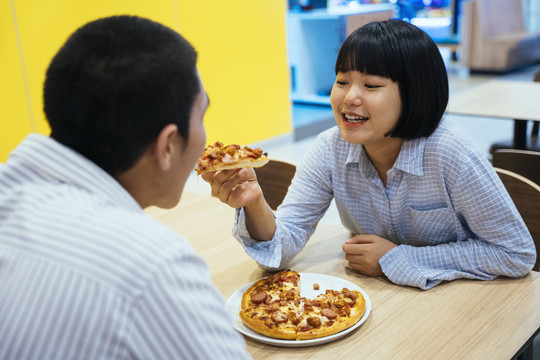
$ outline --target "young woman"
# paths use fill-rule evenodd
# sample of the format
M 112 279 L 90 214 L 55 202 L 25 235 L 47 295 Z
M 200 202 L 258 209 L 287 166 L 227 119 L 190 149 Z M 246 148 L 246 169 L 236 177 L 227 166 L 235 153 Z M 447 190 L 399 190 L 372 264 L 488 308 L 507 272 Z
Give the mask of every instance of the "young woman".
M 350 267 L 370 276 L 384 275 L 394 283 L 428 289 L 443 281 L 464 278 L 489 280 L 498 276 L 521 277 L 526 275 L 535 263 L 536 253 L 532 238 L 495 171 L 485 156 L 476 150 L 466 137 L 442 120 L 448 99 L 448 80 L 445 66 L 436 45 L 423 31 L 408 23 L 397 20 L 370 23 L 352 33 L 343 44 L 336 62 L 336 81 L 331 92 L 331 102 L 337 126 L 320 134 L 298 169 L 284 202 L 274 215 L 266 203 L 252 169 L 211 173 L 202 177 L 212 185 L 212 194 L 231 206 L 238 208 L 234 231 L 250 256 L 266 269 L 282 269 L 303 248 L 333 199 L 336 203 L 343 225 L 355 235 L 342 246 Z

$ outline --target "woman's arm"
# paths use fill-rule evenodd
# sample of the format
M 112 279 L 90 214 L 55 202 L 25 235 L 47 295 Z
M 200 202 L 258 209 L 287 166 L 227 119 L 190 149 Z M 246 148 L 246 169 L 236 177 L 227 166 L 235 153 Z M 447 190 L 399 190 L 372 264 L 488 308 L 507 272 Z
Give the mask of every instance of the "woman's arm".
M 266 242 L 256 241 L 250 223 L 254 219 L 247 219 L 255 214 L 245 207 L 237 210 L 233 234 L 245 248 L 246 252 L 264 268 L 270 270 L 275 270 L 285 268 L 295 255 L 303 248 L 314 231 L 317 224 L 324 214 L 329 206 L 333 197 L 331 186 L 331 169 L 333 162 L 329 155 L 333 153 L 327 150 L 326 142 L 322 139 L 318 139 L 312 146 L 301 163 L 297 166 L 297 170 L 283 202 L 275 213 L 275 232 L 271 241 Z
M 401 245 L 387 252 L 379 261 L 385 275 L 394 283 L 419 287 L 427 290 L 443 281 L 464 278 L 491 280 L 498 276 L 519 277 L 525 276 L 535 263 L 536 253 L 532 238 L 500 179 L 488 162 L 476 159 L 461 169 L 454 179 L 447 177 L 445 181 L 451 201 L 451 206 L 446 210 L 453 212 L 452 216 L 460 227 L 468 229 L 469 237 L 431 246 L 419 246 Z M 435 228 L 442 222 L 442 217 L 430 220 Z M 423 239 L 426 244 L 431 239 Z

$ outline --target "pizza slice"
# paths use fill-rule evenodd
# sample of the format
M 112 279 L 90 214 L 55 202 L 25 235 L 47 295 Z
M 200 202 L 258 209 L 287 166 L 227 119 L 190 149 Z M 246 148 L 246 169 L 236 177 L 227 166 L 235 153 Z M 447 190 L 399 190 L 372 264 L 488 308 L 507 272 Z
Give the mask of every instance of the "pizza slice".
M 304 299 L 304 312 L 302 322 L 299 323 L 297 329 L 297 340 L 301 340 L 325 337 L 342 331 L 356 324 L 363 316 L 365 309 L 365 300 L 359 291 L 352 291 L 345 288 L 340 291 L 330 290 L 326 290 L 326 294 L 321 294 L 312 300 Z
M 267 153 L 264 153 L 260 148 L 252 149 L 246 146 L 242 146 L 234 144 L 224 146 L 223 143 L 218 141 L 214 145 L 210 145 L 204 148 L 203 152 L 197 163 L 196 171 L 198 175 L 207 172 L 252 167 L 260 167 L 268 163 Z
M 258 280 L 245 291 L 242 298 L 240 317 L 245 325 L 258 333 L 274 338 L 283 339 L 296 339 L 296 329 L 297 321 L 290 315 L 298 312 L 300 304 L 300 300 L 299 273 L 292 271 L 283 271 L 265 278 Z

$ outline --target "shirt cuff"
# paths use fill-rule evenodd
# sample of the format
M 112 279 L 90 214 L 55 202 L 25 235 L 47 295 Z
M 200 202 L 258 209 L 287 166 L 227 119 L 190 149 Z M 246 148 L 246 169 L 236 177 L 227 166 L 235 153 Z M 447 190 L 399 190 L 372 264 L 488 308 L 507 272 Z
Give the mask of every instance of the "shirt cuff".
M 282 247 L 280 232 L 277 228 L 272 240 L 266 241 L 259 241 L 251 238 L 245 222 L 245 213 L 242 207 L 236 210 L 232 234 L 240 243 L 244 248 L 247 254 L 257 262 L 261 268 L 271 271 L 280 270 Z
M 389 251 L 379 259 L 379 263 L 383 272 L 389 280 L 396 284 L 401 285 L 417 287 L 424 290 L 427 290 L 442 282 L 441 280 L 431 280 L 426 276 L 415 266 L 411 263 L 407 257 L 407 245 L 399 245 Z

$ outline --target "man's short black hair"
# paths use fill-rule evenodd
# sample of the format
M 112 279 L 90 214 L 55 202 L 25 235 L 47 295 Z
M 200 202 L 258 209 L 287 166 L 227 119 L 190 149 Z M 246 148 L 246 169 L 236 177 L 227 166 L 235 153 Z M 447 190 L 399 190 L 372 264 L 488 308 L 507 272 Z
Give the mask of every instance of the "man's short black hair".
M 200 88 L 196 66 L 197 54 L 191 44 L 175 31 L 154 21 L 134 16 L 115 16 L 97 20 L 84 25 L 73 33 L 52 60 L 47 71 L 44 86 L 44 110 L 51 129 L 51 137 L 80 153 L 114 176 L 132 167 L 165 126 L 172 123 L 177 125 L 180 136 L 187 142 L 191 110 Z
M 445 65 L 437 46 L 425 32 L 413 25 L 400 20 L 392 20 L 370 23 L 354 31 L 344 42 L 339 52 L 335 68 L 336 74 L 340 72 L 356 71 L 388 78 L 398 83 L 402 105 L 402 113 L 395 127 L 385 135 L 407 139 L 426 137 L 432 134 L 440 123 L 447 105 L 449 93 L 448 86 L 448 79 Z

